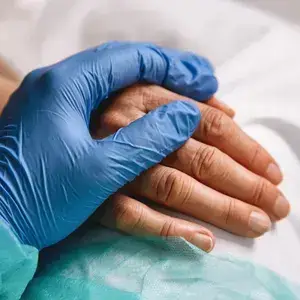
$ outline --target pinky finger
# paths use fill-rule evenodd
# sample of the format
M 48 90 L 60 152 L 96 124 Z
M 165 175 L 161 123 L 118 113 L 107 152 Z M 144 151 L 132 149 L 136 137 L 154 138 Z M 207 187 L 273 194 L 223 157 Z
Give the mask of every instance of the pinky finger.
M 107 202 L 103 211 L 95 216 L 100 223 L 108 227 L 118 229 L 127 233 L 138 236 L 173 236 L 182 237 L 186 240 L 204 251 L 209 252 L 213 249 L 215 242 L 214 236 L 210 231 L 199 225 L 177 218 L 171 217 L 156 211 L 150 208 L 144 204 L 134 199 L 122 194 L 114 194 Z

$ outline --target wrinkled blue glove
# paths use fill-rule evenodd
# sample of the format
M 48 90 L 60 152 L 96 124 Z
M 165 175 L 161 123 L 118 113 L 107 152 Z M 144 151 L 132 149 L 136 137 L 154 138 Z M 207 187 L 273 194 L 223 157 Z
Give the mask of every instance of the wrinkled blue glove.
M 8 224 L 20 242 L 41 249 L 59 241 L 71 233 L 80 225 L 112 194 L 143 171 L 156 164 L 169 154 L 178 148 L 190 137 L 200 121 L 200 112 L 192 103 L 176 101 L 155 110 L 112 135 L 102 140 L 93 140 L 89 132 L 90 113 L 105 99 L 109 97 L 111 93 L 140 81 L 145 81 L 163 86 L 175 92 L 200 100 L 209 98 L 217 90 L 217 83 L 210 65 L 206 60 L 193 54 L 160 48 L 150 44 L 112 42 L 80 53 L 54 65 L 31 72 L 11 98 L 1 117 L 0 128 L 0 219 Z

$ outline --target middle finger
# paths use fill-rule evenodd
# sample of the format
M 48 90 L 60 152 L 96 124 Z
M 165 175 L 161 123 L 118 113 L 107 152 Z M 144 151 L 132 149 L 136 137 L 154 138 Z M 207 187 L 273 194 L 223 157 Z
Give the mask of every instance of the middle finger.
M 157 165 L 144 173 L 133 182 L 129 184 L 128 188 L 136 195 L 147 198 L 151 200 L 192 216 L 196 218 L 215 225 L 223 229 L 242 236 L 253 237 L 259 236 L 269 230 L 271 225 L 270 219 L 261 209 L 236 199 L 220 193 L 198 182 L 189 176 L 175 169 L 160 165 Z
M 191 138 L 179 149 L 166 158 L 163 162 L 164 165 L 177 169 L 216 190 L 230 196 L 246 202 L 255 206 L 259 207 L 269 214 L 275 221 L 286 217 L 290 209 L 289 204 L 277 187 L 264 178 L 255 174 L 236 162 L 231 158 L 216 148 L 197 141 Z

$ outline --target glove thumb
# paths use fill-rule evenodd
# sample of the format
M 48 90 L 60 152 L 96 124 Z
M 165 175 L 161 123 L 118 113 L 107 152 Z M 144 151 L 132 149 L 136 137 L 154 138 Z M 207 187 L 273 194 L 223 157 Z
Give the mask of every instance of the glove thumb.
M 143 117 L 133 122 L 126 127 L 119 130 L 114 134 L 102 140 L 97 141 L 96 161 L 100 162 L 101 169 L 96 172 L 99 176 L 95 179 L 100 181 L 102 187 L 105 187 L 105 191 L 102 190 L 103 201 L 127 183 L 131 181 L 142 172 L 147 169 L 158 163 L 169 154 L 173 152 L 185 143 L 188 138 L 192 135 L 199 123 L 201 116 L 198 107 L 190 102 L 184 101 L 175 101 L 164 105 L 152 111 Z

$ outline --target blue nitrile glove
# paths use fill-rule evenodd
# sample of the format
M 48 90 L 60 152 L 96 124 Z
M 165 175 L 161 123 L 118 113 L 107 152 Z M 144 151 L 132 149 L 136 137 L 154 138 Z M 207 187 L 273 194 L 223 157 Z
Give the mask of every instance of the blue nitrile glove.
M 92 140 L 89 131 L 89 123 L 91 112 L 113 92 L 139 81 L 145 81 L 163 86 L 175 92 L 200 100 L 208 99 L 216 90 L 217 84 L 212 69 L 206 60 L 193 54 L 159 48 L 150 44 L 112 42 L 80 53 L 54 65 L 33 71 L 25 78 L 20 87 L 13 95 L 1 118 L 0 126 L 0 221 L 5 221 L 21 242 L 41 249 L 59 241 L 71 233 L 81 224 L 112 194 L 143 171 L 156 164 L 169 154 L 181 146 L 192 134 L 200 119 L 200 111 L 189 102 L 176 102 L 160 107 L 109 137 L 102 140 Z

